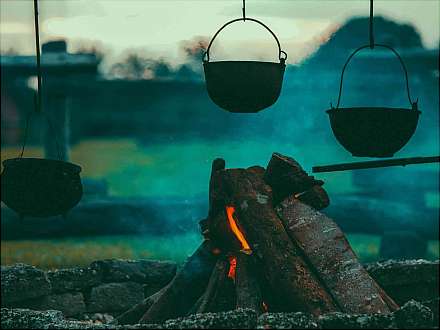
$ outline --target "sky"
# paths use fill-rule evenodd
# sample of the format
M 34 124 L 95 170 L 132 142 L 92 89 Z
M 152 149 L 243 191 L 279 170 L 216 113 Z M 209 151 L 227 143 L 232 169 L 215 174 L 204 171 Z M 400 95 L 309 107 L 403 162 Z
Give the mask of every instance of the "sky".
M 149 0 L 40 0 L 40 18 L 42 42 L 63 37 L 68 40 L 70 52 L 81 47 L 96 45 L 111 56 L 117 57 L 133 50 L 142 50 L 154 58 L 161 58 L 177 63 L 184 61 L 181 45 L 201 37 L 208 39 L 228 20 L 241 17 L 242 0 L 163 0 L 159 1 Z M 278 37 L 283 48 L 289 55 L 290 62 L 294 62 L 303 57 L 323 42 L 330 33 L 351 16 L 369 15 L 369 2 L 365 0 L 265 0 L 246 0 L 246 16 L 261 20 L 270 27 Z M 212 49 L 213 58 L 222 57 L 270 59 L 276 57 L 277 51 L 276 45 L 270 34 L 257 24 L 249 22 L 236 22 L 222 32 Z M 439 47 L 439 24 L 440 0 L 375 0 L 375 14 L 391 18 L 401 23 L 412 23 L 420 33 L 425 46 L 429 48 Z M 12 49 L 24 54 L 34 54 L 33 17 L 33 5 L 31 0 L 1 0 L 0 45 L 2 52 Z M 361 45 L 367 40 L 359 40 Z

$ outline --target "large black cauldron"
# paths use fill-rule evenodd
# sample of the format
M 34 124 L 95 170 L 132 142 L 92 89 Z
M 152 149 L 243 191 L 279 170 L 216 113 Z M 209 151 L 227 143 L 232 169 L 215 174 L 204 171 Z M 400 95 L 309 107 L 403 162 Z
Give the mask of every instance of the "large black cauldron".
M 254 113 L 266 108 L 274 104 L 280 95 L 285 68 L 285 61 L 288 55 L 281 48 L 279 41 L 276 36 L 266 25 L 259 21 L 251 18 L 244 19 L 255 22 L 266 28 L 274 37 L 278 45 L 279 63 L 273 62 L 245 61 L 227 61 L 209 62 L 209 51 L 213 42 L 219 33 L 228 25 L 238 21 L 243 21 L 243 19 L 235 19 L 227 23 L 220 28 L 209 43 L 203 62 L 206 84 L 209 96 L 218 106 L 230 112 L 243 113 Z
M 327 110 L 334 135 L 340 144 L 354 156 L 363 157 L 391 157 L 398 151 L 405 146 L 414 133 L 418 123 L 419 116 L 421 112 L 418 110 L 417 101 L 413 103 L 410 96 L 407 71 L 402 59 L 394 49 L 388 46 L 379 44 L 374 44 L 374 46 L 381 47 L 391 50 L 398 58 L 402 66 L 406 80 L 407 94 L 412 108 L 362 107 L 339 108 L 343 82 L 344 73 L 347 66 L 352 57 L 358 52 L 363 49 L 372 47 L 369 45 L 360 47 L 351 54 L 344 66 L 341 77 L 340 87 L 338 100 L 336 108 Z
M 82 194 L 82 186 L 80 176 L 81 167 L 74 164 L 62 161 L 49 159 L 25 158 L 6 159 L 3 163 L 4 168 L 1 177 L 1 200 L 10 208 L 15 211 L 21 216 L 44 217 L 63 215 L 76 205 L 80 201 Z

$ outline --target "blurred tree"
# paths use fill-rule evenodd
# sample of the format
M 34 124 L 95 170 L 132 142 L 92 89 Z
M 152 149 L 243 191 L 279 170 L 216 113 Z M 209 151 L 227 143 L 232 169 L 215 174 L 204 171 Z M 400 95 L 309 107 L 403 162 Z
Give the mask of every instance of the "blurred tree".
M 350 52 L 356 48 L 369 43 L 369 17 L 357 17 L 349 20 L 339 28 L 332 34 L 327 42 L 322 43 L 314 54 L 304 62 L 318 66 L 323 66 L 332 65 L 331 58 L 340 57 L 346 58 Z M 385 44 L 394 48 L 398 49 L 419 48 L 423 48 L 422 40 L 420 35 L 413 25 L 405 24 L 401 24 L 383 17 L 379 16 L 374 18 L 374 29 L 375 43 Z
M 123 61 L 113 64 L 110 70 L 110 74 L 118 78 L 124 78 L 134 80 L 136 80 L 148 78 L 149 69 L 151 65 L 151 60 L 140 55 L 133 53 L 127 56 Z

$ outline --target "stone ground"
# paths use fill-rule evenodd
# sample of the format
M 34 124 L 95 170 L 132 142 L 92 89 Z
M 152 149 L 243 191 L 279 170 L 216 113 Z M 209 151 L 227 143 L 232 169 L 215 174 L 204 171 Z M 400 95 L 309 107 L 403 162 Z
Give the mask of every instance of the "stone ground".
M 340 313 L 327 314 L 318 318 L 302 313 L 268 313 L 258 316 L 251 310 L 238 310 L 220 313 L 205 313 L 169 320 L 162 324 L 137 325 L 129 326 L 115 324 L 115 317 L 160 289 L 172 279 L 177 269 L 177 264 L 170 262 L 147 260 L 129 260 L 109 259 L 94 262 L 88 267 L 64 269 L 46 272 L 29 265 L 18 264 L 1 268 L 1 329 L 29 328 L 34 329 L 150 329 L 154 328 L 173 329 L 212 328 L 259 328 L 263 329 L 302 328 L 340 329 L 411 328 L 438 328 L 439 293 L 439 261 L 414 260 L 394 261 L 393 260 L 365 265 L 368 272 L 402 308 L 390 315 L 351 315 Z
M 181 318 L 169 320 L 161 324 L 142 324 L 133 325 L 101 324 L 83 321 L 66 320 L 60 311 L 34 311 L 27 309 L 13 309 L 1 308 L 1 329 L 112 329 L 116 330 L 129 329 L 438 329 L 438 322 L 434 321 L 433 313 L 429 308 L 418 302 L 411 300 L 394 313 L 386 315 L 351 315 L 340 313 L 330 313 L 317 318 L 304 313 L 266 313 L 259 316 L 252 310 L 238 310 L 226 312 L 197 314 Z

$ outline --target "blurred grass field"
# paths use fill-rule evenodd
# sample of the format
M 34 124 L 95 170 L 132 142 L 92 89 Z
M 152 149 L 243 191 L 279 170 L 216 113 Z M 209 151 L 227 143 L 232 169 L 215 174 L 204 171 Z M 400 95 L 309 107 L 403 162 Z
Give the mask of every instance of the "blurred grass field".
M 79 266 L 86 266 L 95 260 L 109 258 L 136 259 L 144 258 L 149 259 L 171 260 L 181 263 L 193 252 L 201 241 L 201 237 L 195 233 L 185 235 L 161 237 L 131 236 L 114 236 L 44 240 L 6 241 L 1 241 L 1 265 L 9 265 L 19 262 L 33 265 L 45 269 L 52 269 Z M 380 236 L 349 234 L 348 240 L 362 262 L 371 262 L 379 259 Z M 439 259 L 439 241 L 430 241 L 428 245 L 428 252 L 426 258 L 431 259 Z
M 320 146 L 313 141 L 313 148 L 300 147 L 292 143 L 276 143 L 269 140 L 255 141 L 243 140 L 220 143 L 213 141 L 175 141 L 170 144 L 141 145 L 130 139 L 108 140 L 95 139 L 81 142 L 71 148 L 71 161 L 82 165 L 82 177 L 107 180 L 111 197 L 161 197 L 184 196 L 189 200 L 194 196 L 206 193 L 211 167 L 211 161 L 220 156 L 226 159 L 228 167 L 245 167 L 256 164 L 265 165 L 273 151 L 294 155 L 301 164 L 307 169 L 311 167 L 310 161 L 315 159 L 318 153 L 322 159 L 331 160 L 330 156 L 336 157 L 338 161 L 349 161 L 350 157 L 344 153 L 336 154 L 331 148 L 324 144 Z M 196 232 L 181 236 L 157 237 L 127 236 L 114 236 L 43 240 L 1 241 L 1 264 L 5 265 L 21 262 L 47 269 L 87 265 L 94 260 L 108 258 L 118 258 L 133 259 L 144 258 L 173 260 L 180 263 L 196 248 L 201 239 Z M 363 263 L 379 259 L 380 236 L 350 234 L 347 238 Z M 335 193 L 359 193 L 353 183 L 352 173 L 348 171 L 327 174 L 324 179 L 330 196 Z M 16 157 L 19 153 L 19 147 L 2 147 L 1 160 Z M 432 241 L 428 247 L 427 259 L 435 259 L 439 257 L 439 243 Z M 42 157 L 42 147 L 27 147 L 25 157 Z M 428 196 L 430 207 L 438 207 L 438 194 Z

